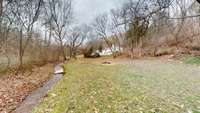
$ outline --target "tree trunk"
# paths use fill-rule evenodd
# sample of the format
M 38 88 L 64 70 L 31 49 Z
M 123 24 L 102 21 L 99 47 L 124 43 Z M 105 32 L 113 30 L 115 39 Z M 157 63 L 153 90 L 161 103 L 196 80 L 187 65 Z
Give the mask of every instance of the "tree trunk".
M 62 47 L 63 59 L 65 62 L 67 59 L 65 53 L 64 47 Z
M 44 46 L 47 46 L 47 25 L 45 25 L 45 37 L 44 42 Z
M 52 45 L 51 44 L 52 32 L 52 26 L 50 22 L 50 29 L 49 33 L 48 46 Z
M 19 39 L 20 37 L 19 44 L 19 61 L 20 65 L 19 63 L 19 68 L 22 68 L 23 64 L 23 37 L 22 28 L 20 31 L 20 35 Z
M 0 17 L 2 17 L 3 13 L 3 0 L 0 0 Z
M 134 57 L 134 41 L 132 39 L 131 44 L 131 59 L 135 58 Z
M 76 49 L 73 49 L 72 54 L 72 58 L 76 59 Z
M 62 42 L 61 43 L 61 49 L 63 60 L 66 61 L 67 59 L 65 54 L 65 50 Z
M 73 56 L 73 47 L 70 47 L 70 51 L 69 55 L 70 53 L 70 58 L 74 57 Z
M 121 47 L 122 49 L 121 44 L 122 43 L 118 42 L 118 48 L 119 46 L 118 50 L 119 48 L 119 53 L 122 54 L 122 51 Z
M 64 61 L 68 60 L 67 59 L 65 53 L 65 49 L 63 45 L 63 42 L 61 40 L 61 46 L 60 44 L 61 48 L 62 56 Z
M 107 44 L 108 45 L 114 59 L 115 58 L 117 57 L 115 53 L 112 48 L 112 43 L 111 45 L 108 41 Z
M 72 58 L 76 59 L 76 50 L 78 50 L 74 47 L 70 47 L 70 58 Z
M 116 58 L 117 57 L 112 48 L 112 43 L 108 41 L 110 40 L 107 39 L 107 37 L 103 37 L 103 38 L 111 52 L 113 56 L 113 58 Z
M 1 29 L 2 25 L 1 27 L 2 22 L 3 10 L 3 0 L 0 0 L 0 38 L 1 36 L 2 31 Z
M 112 46 L 109 46 L 110 49 L 113 57 L 114 58 L 118 57 L 117 56 L 115 52 L 113 51 Z
M 140 37 L 140 41 L 139 44 L 140 42 L 139 49 L 140 49 L 139 53 L 139 57 L 142 57 L 142 50 L 143 46 L 142 48 L 143 44 L 142 37 Z

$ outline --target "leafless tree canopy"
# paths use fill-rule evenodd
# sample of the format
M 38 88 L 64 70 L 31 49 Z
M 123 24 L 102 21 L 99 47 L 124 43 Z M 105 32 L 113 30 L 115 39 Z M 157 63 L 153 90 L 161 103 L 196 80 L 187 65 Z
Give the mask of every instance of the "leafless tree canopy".
M 68 44 L 67 44 L 69 47 L 70 53 L 70 57 L 76 58 L 76 55 L 77 51 L 79 48 L 84 42 L 88 37 L 89 36 L 90 28 L 90 27 L 86 25 L 81 25 L 83 26 L 76 26 L 72 28 L 69 32 L 70 32 L 68 36 L 68 41 L 67 39 Z
M 2 54 L 5 54 L 5 56 L 11 56 L 8 58 L 10 62 L 11 57 L 18 57 L 19 64 L 21 68 L 26 63 L 25 59 L 32 59 L 28 61 L 34 62 L 38 59 L 38 60 L 49 61 L 48 58 L 44 58 L 43 54 L 47 54 L 51 55 L 53 59 L 49 59 L 50 60 L 58 60 L 60 55 L 62 55 L 65 61 L 66 59 L 65 46 L 67 35 L 67 31 L 69 26 L 72 22 L 72 1 L 70 0 L 25 0 L 0 0 L 0 20 L 1 46 Z M 46 32 L 48 30 L 49 34 L 48 47 L 47 46 L 47 34 L 44 40 L 42 31 L 44 27 Z M 50 50 L 48 54 L 46 50 Z M 13 62 L 15 65 L 14 61 Z
M 46 24 L 48 24 L 51 28 L 49 29 L 52 29 L 55 37 L 56 41 L 58 41 L 60 46 L 60 50 L 64 60 L 66 60 L 66 56 L 64 48 L 65 45 L 64 45 L 66 38 L 68 28 L 72 21 L 72 1 L 70 0 L 64 0 L 66 1 L 60 0 L 48 0 L 47 3 L 47 7 L 45 7 L 47 19 L 46 17 Z
M 180 52 L 180 48 L 185 50 L 198 49 L 199 41 L 198 37 L 200 33 L 199 28 L 200 15 L 199 0 L 194 1 L 186 0 L 125 0 L 121 7 L 111 10 L 110 13 L 106 13 L 100 14 L 94 18 L 90 25 L 76 25 L 76 18 L 73 12 L 74 1 L 70 0 L 0 0 L 0 54 L 8 60 L 2 64 L 6 64 L 9 68 L 16 61 L 22 67 L 28 60 L 32 62 L 58 60 L 61 58 L 66 61 L 68 55 L 70 57 L 76 57 L 77 53 L 81 53 L 80 51 L 84 49 L 90 41 L 93 42 L 101 42 L 101 49 L 109 48 L 109 49 L 113 54 L 113 58 L 120 54 L 129 54 L 132 58 L 135 56 L 140 56 L 148 54 L 154 55 L 160 55 L 159 50 L 158 49 L 162 47 L 172 47 L 178 49 Z M 18 60 L 11 61 L 14 56 Z M 118 47 L 118 52 L 115 51 Z M 46 58 L 47 55 L 50 58 Z

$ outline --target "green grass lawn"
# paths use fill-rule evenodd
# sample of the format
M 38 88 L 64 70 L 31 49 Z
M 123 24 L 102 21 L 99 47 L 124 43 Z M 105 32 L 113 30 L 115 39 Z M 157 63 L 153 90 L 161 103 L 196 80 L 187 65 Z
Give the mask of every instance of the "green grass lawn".
M 44 100 L 32 113 L 191 113 L 199 113 L 198 110 L 200 110 L 200 94 L 199 89 L 195 85 L 199 85 L 200 80 L 194 81 L 191 79 L 194 83 L 194 88 L 192 83 L 188 83 L 187 79 L 180 77 L 180 75 L 169 75 L 163 72 L 163 76 L 160 76 L 160 73 L 153 73 L 149 72 L 149 75 L 146 75 L 137 68 L 131 66 L 119 64 L 117 65 L 103 65 L 99 63 L 94 62 L 82 61 L 75 61 L 77 62 L 72 62 L 66 65 L 65 66 L 67 74 L 64 77 L 48 94 L 44 99 Z
M 192 57 L 193 56 L 189 56 L 184 58 L 184 62 L 188 64 L 198 64 L 199 66 L 200 62 L 200 56 Z

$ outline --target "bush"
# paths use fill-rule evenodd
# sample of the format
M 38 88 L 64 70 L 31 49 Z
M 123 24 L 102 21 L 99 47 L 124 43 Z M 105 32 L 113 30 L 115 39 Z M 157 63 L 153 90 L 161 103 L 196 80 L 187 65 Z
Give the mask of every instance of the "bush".
M 85 58 L 96 58 L 100 57 L 100 54 L 95 52 L 95 53 L 90 54 L 86 53 L 84 55 Z
M 94 51 L 93 47 L 89 47 L 91 48 L 85 50 L 84 53 L 84 57 L 87 58 L 96 58 L 100 57 L 100 54 L 96 52 L 92 52 Z

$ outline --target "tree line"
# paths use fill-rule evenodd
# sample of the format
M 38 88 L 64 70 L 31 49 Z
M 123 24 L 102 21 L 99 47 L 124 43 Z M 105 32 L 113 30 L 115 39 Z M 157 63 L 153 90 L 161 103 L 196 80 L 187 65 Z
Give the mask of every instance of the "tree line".
M 152 54 L 156 54 L 157 49 L 161 46 L 171 46 L 173 45 L 178 47 L 183 46 L 186 48 L 199 48 L 192 43 L 197 43 L 196 38 L 199 34 L 200 17 L 199 19 L 200 8 L 197 1 L 185 0 L 125 0 L 121 7 L 111 10 L 110 13 L 99 14 L 90 24 L 78 25 L 75 24 L 73 9 L 74 2 L 71 0 L 0 0 L 0 56 L 7 61 L 7 67 L 11 66 L 13 62 L 18 62 L 19 67 L 23 67 L 23 65 L 30 60 L 32 62 L 48 62 L 61 60 L 68 60 L 67 56 L 75 58 L 79 50 L 86 50 L 85 48 L 90 45 L 92 41 L 96 40 L 96 43 L 99 43 L 99 40 L 103 41 L 105 47 L 109 48 L 113 55 L 113 57 L 117 57 L 118 54 L 115 52 L 114 47 L 120 48 L 119 53 L 123 53 L 126 52 L 132 59 L 136 55 L 141 56 L 145 54 L 144 49 L 147 45 L 151 45 Z M 102 49 L 102 45 L 98 48 Z M 138 52 L 135 51 L 137 47 Z M 189 46 L 190 43 L 193 46 Z M 96 45 L 101 45 L 99 44 L 93 44 Z
M 0 52 L 2 58 L 7 57 L 7 63 L 6 61 L 8 67 L 12 65 L 12 63 L 16 61 L 20 68 L 28 62 L 31 61 L 31 63 L 42 62 L 47 62 L 63 60 L 67 60 L 67 52 L 66 48 L 69 49 L 69 57 L 75 57 L 77 49 L 82 45 L 88 35 L 89 27 L 86 25 L 77 25 L 73 24 L 74 22 L 73 7 L 73 0 L 1 0 L 0 3 Z
M 99 37 L 104 40 L 108 47 L 113 53 L 113 57 L 116 57 L 116 55 L 113 47 L 123 48 L 124 52 L 126 52 L 132 59 L 136 56 L 142 56 L 147 54 L 151 54 L 151 56 L 155 56 L 161 54 L 166 54 L 169 52 L 167 51 L 159 53 L 159 49 L 161 46 L 165 46 L 165 48 L 173 47 L 179 48 L 175 51 L 183 51 L 183 49 L 187 49 L 188 52 L 195 48 L 199 49 L 199 22 L 200 14 L 199 16 L 200 7 L 198 1 L 192 0 L 147 0 L 126 0 L 121 8 L 113 9 L 108 13 L 102 14 L 96 17 L 93 23 L 93 27 Z

